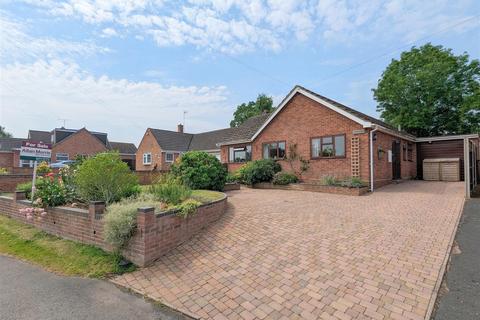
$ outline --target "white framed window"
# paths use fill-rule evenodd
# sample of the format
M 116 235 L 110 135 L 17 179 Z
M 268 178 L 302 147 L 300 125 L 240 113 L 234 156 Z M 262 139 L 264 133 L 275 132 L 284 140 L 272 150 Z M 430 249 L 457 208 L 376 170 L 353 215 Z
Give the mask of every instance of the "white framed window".
M 172 163 L 174 160 L 174 153 L 170 152 L 166 152 L 165 155 L 165 162 L 170 163 Z
M 56 160 L 59 161 L 69 160 L 69 154 L 67 153 L 56 153 Z
M 148 165 L 152 163 L 152 160 L 151 153 L 144 153 L 143 156 L 143 163 L 144 165 Z
M 19 165 L 20 167 L 25 168 L 33 168 L 34 166 L 34 161 L 32 160 L 20 160 Z
M 236 162 L 244 162 L 251 161 L 251 145 L 245 145 L 247 146 L 235 147 L 230 147 L 229 150 L 229 162 L 233 163 Z

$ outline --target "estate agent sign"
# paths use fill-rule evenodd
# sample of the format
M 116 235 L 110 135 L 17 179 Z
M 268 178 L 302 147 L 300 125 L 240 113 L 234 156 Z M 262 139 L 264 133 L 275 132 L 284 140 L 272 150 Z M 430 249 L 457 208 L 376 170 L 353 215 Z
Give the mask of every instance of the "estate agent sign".
M 20 152 L 20 160 L 32 160 L 36 161 L 49 160 L 51 159 L 51 145 L 39 142 L 23 141 Z
M 43 161 L 51 159 L 51 145 L 39 142 L 23 141 L 20 152 L 20 160 L 34 160 L 34 166 L 32 184 L 31 199 L 33 203 L 34 198 L 35 188 L 35 184 L 37 172 L 37 161 Z

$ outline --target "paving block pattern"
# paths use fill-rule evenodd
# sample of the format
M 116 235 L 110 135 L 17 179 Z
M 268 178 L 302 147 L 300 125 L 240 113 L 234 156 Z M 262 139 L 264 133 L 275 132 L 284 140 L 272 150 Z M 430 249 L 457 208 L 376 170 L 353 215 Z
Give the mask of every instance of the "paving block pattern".
M 243 189 L 229 193 L 229 210 L 217 223 L 163 257 L 152 266 L 117 277 L 113 281 L 203 319 L 424 319 L 434 296 L 436 284 L 463 205 L 464 189 L 463 183 L 412 181 L 385 187 L 368 196 L 356 197 L 295 191 Z

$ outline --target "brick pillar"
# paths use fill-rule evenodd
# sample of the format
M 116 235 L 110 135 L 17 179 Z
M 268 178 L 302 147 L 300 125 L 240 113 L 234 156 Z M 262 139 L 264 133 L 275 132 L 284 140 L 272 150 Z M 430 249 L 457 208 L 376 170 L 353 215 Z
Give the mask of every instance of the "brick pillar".
M 26 199 L 26 193 L 23 191 L 15 191 L 14 196 L 14 201 L 26 200 L 24 199 Z
M 141 266 L 147 265 L 155 259 L 154 252 L 155 252 L 156 240 L 155 238 L 156 234 L 156 227 L 155 208 L 151 207 L 144 207 L 142 208 L 138 208 L 137 217 L 137 232 L 140 237 L 141 246 L 144 248 L 141 248 L 143 257 L 141 257 Z
M 102 216 L 105 210 L 105 202 L 101 201 L 91 201 L 89 204 L 89 216 L 91 221 L 101 219 Z

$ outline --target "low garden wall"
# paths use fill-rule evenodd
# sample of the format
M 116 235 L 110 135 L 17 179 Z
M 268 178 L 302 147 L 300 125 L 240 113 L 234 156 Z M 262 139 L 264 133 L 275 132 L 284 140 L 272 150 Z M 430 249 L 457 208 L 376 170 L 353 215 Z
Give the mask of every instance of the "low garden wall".
M 122 252 L 123 256 L 142 267 L 148 265 L 169 251 L 190 238 L 199 231 L 220 218 L 226 210 L 227 200 L 226 194 L 222 199 L 200 206 L 195 213 L 185 218 L 177 216 L 175 211 L 155 212 L 153 208 L 139 208 L 137 215 L 137 225 L 135 234 L 130 240 L 128 245 Z M 20 209 L 32 206 L 26 199 L 24 192 L 16 192 L 13 198 L 0 196 L 0 214 L 4 215 L 34 226 L 48 233 L 64 238 L 98 246 L 110 252 L 113 248 L 103 240 L 103 217 L 105 210 L 104 202 L 91 202 L 88 209 L 61 207 L 48 208 L 46 217 L 28 220 L 24 214 L 19 212 Z
M 19 184 L 27 182 L 32 181 L 32 174 L 0 174 L 0 192 L 12 192 L 16 190 L 16 186 Z
M 291 190 L 306 191 L 328 193 L 346 195 L 359 196 L 364 194 L 369 191 L 369 187 L 356 188 L 352 188 L 336 186 L 332 186 L 313 184 L 301 183 L 297 183 L 285 185 L 278 185 L 271 183 L 262 183 L 253 184 L 253 188 L 262 189 L 272 189 Z

